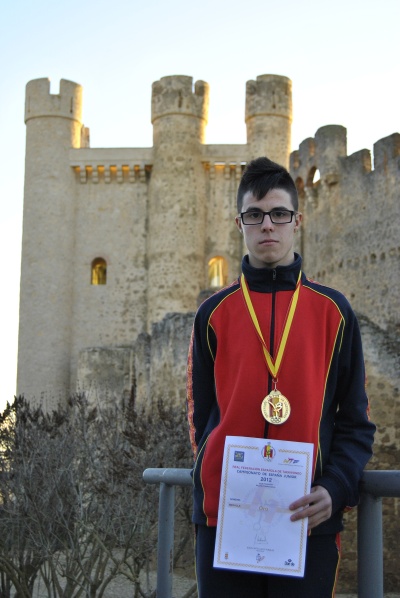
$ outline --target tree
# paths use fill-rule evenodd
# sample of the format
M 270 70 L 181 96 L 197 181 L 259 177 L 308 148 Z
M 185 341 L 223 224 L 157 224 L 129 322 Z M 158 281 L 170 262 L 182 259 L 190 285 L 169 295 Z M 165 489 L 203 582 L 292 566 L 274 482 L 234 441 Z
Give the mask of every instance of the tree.
M 136 412 L 131 405 L 102 410 L 89 405 L 84 395 L 72 397 L 65 409 L 60 408 L 48 415 L 39 408 L 33 408 L 20 396 L 0 416 L 0 598 L 29 598 L 35 585 L 44 587 L 48 598 L 101 598 L 110 582 L 118 576 L 124 576 L 132 585 L 135 597 L 152 595 L 144 586 L 141 572 L 151 565 L 156 539 L 158 499 L 155 489 L 142 484 L 142 472 L 147 467 L 166 466 L 187 467 L 190 460 L 184 413 L 166 408 L 161 402 L 151 415 Z M 190 498 L 186 488 L 177 493 L 178 542 L 176 557 L 180 558 L 191 539 L 190 515 Z

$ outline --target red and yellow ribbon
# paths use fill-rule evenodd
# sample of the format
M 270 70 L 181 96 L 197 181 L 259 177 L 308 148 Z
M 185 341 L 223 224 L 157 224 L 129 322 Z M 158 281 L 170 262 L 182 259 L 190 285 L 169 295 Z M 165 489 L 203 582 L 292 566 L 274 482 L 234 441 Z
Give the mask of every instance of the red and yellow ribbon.
M 300 273 L 297 282 L 295 291 L 292 297 L 282 335 L 279 344 L 275 361 L 271 357 L 264 339 L 261 330 L 251 299 L 247 283 L 243 274 L 241 276 L 241 287 L 246 305 L 250 316 L 262 346 L 267 366 L 275 382 L 278 378 L 278 374 L 283 358 L 288 338 L 294 317 L 296 309 L 300 291 L 301 271 Z

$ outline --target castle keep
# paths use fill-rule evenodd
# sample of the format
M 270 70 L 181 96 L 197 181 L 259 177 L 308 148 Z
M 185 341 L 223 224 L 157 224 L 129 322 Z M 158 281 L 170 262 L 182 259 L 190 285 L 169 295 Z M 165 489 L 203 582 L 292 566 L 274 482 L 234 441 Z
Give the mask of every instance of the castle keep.
M 384 469 L 399 468 L 399 365 L 400 292 L 398 224 L 400 220 L 400 135 L 396 133 L 375 143 L 372 154 L 364 149 L 348 157 L 345 128 L 339 125 L 323 126 L 290 155 L 292 107 L 290 79 L 278 75 L 263 75 L 247 83 L 245 115 L 247 130 L 247 144 L 209 145 L 204 142 L 208 113 L 209 84 L 183 76 L 164 77 L 152 85 L 153 146 L 149 148 L 89 148 L 89 131 L 82 124 L 82 87 L 62 79 L 59 94 L 51 95 L 49 79 L 29 81 L 26 91 L 26 152 L 18 372 L 18 392 L 50 408 L 70 391 L 84 390 L 100 402 L 130 396 L 147 405 L 160 398 L 184 406 L 186 357 L 193 314 L 201 298 L 237 277 L 245 248 L 234 224 L 236 191 L 245 162 L 263 154 L 288 167 L 298 186 L 304 220 L 298 243 L 306 274 L 345 293 L 358 314 L 364 342 L 372 418 L 378 427 L 373 467 Z M 399 578 L 394 558 L 386 566 L 386 575 Z M 391 522 L 393 539 L 399 535 Z
M 220 286 L 237 275 L 242 255 L 241 240 L 234 227 L 236 189 L 243 165 L 253 155 L 265 153 L 288 166 L 291 123 L 291 81 L 284 77 L 265 75 L 247 84 L 246 118 L 249 142 L 245 145 L 204 145 L 208 111 L 209 85 L 185 76 L 165 77 L 153 84 L 152 99 L 153 148 L 93 149 L 88 147 L 89 132 L 82 124 L 82 87 L 62 79 L 59 95 L 49 95 L 49 79 L 34 80 L 27 84 L 25 117 L 27 132 L 20 320 L 18 391 L 37 398 L 44 392 L 55 395 L 76 387 L 79 351 L 87 347 L 131 344 L 140 333 L 148 331 L 169 312 L 186 313 L 196 310 L 198 295 L 207 288 Z

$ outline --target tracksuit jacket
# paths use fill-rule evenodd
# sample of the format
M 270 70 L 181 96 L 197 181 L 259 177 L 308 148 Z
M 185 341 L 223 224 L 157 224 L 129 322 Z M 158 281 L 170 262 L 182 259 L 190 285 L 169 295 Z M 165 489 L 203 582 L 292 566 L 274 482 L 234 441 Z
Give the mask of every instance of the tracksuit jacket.
M 227 435 L 309 442 L 314 444 L 313 485 L 325 486 L 332 499 L 332 517 L 313 529 L 312 533 L 336 533 L 342 529 L 342 512 L 358 503 L 358 483 L 364 468 L 371 455 L 375 427 L 369 420 L 368 400 L 365 391 L 365 375 L 360 334 L 356 317 L 345 297 L 339 292 L 311 281 L 302 272 L 298 300 L 278 377 L 277 388 L 290 401 L 291 411 L 289 419 L 281 425 L 268 424 L 264 419 L 261 410 L 262 399 L 272 390 L 272 378 L 267 368 L 261 343 L 250 317 L 240 285 L 240 279 L 207 299 L 198 310 L 194 323 L 188 361 L 187 395 L 190 435 L 195 461 L 193 472 L 194 496 L 193 522 L 197 524 L 216 526 L 217 520 L 224 442 Z M 272 269 L 257 269 L 250 266 L 247 255 L 243 258 L 242 268 L 263 336 L 272 357 L 276 354 L 290 304 L 301 269 L 301 258 L 296 253 L 294 263 Z

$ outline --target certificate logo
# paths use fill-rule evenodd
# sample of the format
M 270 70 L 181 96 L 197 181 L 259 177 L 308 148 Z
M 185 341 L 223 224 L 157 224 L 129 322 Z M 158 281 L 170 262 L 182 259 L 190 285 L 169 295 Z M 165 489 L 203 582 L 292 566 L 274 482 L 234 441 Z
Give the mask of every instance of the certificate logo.
M 272 461 L 275 456 L 276 452 L 269 442 L 262 448 L 262 449 L 261 453 L 264 460 L 268 461 Z
M 244 455 L 245 455 L 244 451 L 234 451 L 234 461 L 239 462 L 244 462 Z

